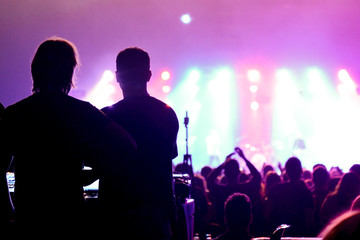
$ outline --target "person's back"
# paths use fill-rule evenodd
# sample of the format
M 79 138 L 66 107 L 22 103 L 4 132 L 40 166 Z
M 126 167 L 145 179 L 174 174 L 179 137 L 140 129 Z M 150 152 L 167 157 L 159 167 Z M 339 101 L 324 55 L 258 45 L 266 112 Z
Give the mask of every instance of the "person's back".
M 101 110 L 116 122 L 125 128 L 135 140 L 138 146 L 138 150 L 131 160 L 132 169 L 129 173 L 132 177 L 133 184 L 129 186 L 128 203 L 124 210 L 119 206 L 112 205 L 116 208 L 120 208 L 121 212 L 127 216 L 131 215 L 135 223 L 128 226 L 133 227 L 138 223 L 141 227 L 141 222 L 146 217 L 150 219 L 152 226 L 152 230 L 145 229 L 142 224 L 142 231 L 138 231 L 137 234 L 141 234 L 148 233 L 148 235 L 158 239 L 165 236 L 161 236 L 161 225 L 169 221 L 172 211 L 174 211 L 174 196 L 172 188 L 172 159 L 177 156 L 177 152 L 176 139 L 179 126 L 175 112 L 166 104 L 148 94 L 146 86 L 151 76 L 149 55 L 140 48 L 128 48 L 119 53 L 116 60 L 117 66 L 116 76 L 124 95 L 124 99 L 113 105 Z M 100 197 L 104 200 L 105 204 L 111 200 L 116 191 L 116 187 L 105 181 L 100 181 Z M 141 211 L 139 217 L 132 213 Z M 107 205 L 116 204 L 116 202 Z
M 68 216 L 70 220 L 80 217 L 83 200 L 82 194 L 81 173 L 85 152 L 90 150 L 85 148 L 89 145 L 86 141 L 96 141 L 90 132 L 97 128 L 97 124 L 107 125 L 106 119 L 93 109 L 91 105 L 77 100 L 63 94 L 50 94 L 37 93 L 24 100 L 7 108 L 4 119 L 10 139 L 6 139 L 14 152 L 16 184 L 16 200 L 15 204 L 17 221 L 40 221 L 39 225 L 50 220 L 55 216 Z M 100 122 L 95 122 L 94 116 Z
M 106 174 L 116 174 L 116 169 L 122 167 L 122 162 L 113 161 L 115 155 L 124 157 L 129 153 L 133 151 L 135 146 L 126 132 L 89 103 L 78 100 L 67 95 L 72 85 L 72 73 L 77 64 L 76 57 L 76 49 L 69 41 L 62 39 L 50 39 L 40 45 L 32 62 L 33 88 L 34 94 L 27 98 L 6 108 L 0 125 L 1 145 L 1 172 L 4 173 L 11 160 L 15 162 L 15 205 L 16 225 L 20 230 L 24 229 L 30 236 L 43 234 L 47 231 L 53 231 L 59 234 L 65 234 L 76 230 L 78 234 L 85 220 L 83 214 L 84 206 L 82 169 L 84 165 L 92 167 L 100 176 Z
M 308 236 L 313 234 L 313 200 L 311 192 L 307 187 L 304 182 L 300 181 L 300 176 L 302 171 L 300 162 L 297 158 L 291 157 L 286 164 L 286 171 L 290 179 L 290 182 L 279 183 L 273 186 L 270 190 L 268 197 L 268 205 L 269 207 L 271 228 L 274 229 L 281 224 L 290 224 L 292 227 L 286 231 L 292 236 Z
M 350 171 L 343 176 L 337 186 L 334 192 L 327 195 L 320 210 L 320 217 L 322 224 L 326 224 L 332 219 L 341 213 L 346 211 L 350 209 L 352 202 L 360 193 L 360 181 L 358 176 L 355 172 Z
M 172 164 L 171 159 L 174 158 L 174 139 L 176 139 L 177 125 L 177 119 L 173 110 L 162 102 L 150 96 L 141 96 L 139 97 L 129 97 L 108 108 L 102 109 L 102 111 L 115 121 L 126 129 L 135 140 L 138 146 L 137 156 L 133 160 L 134 165 L 133 174 L 136 175 L 136 185 L 141 194 L 146 197 L 145 201 L 162 205 L 164 200 L 168 200 L 171 193 L 171 185 L 172 177 L 171 172 Z

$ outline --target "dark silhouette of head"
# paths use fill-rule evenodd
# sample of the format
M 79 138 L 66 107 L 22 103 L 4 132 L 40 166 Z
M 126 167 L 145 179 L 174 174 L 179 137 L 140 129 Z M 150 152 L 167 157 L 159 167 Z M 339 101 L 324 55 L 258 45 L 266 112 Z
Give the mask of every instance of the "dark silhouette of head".
M 274 171 L 274 169 L 272 165 L 265 165 L 263 169 L 263 176 L 265 177 L 266 176 L 268 172 L 273 171 Z
M 78 54 L 77 50 L 74 44 L 65 39 L 57 37 L 53 37 L 42 43 L 38 48 L 32 61 L 31 70 L 33 81 L 33 92 L 52 91 L 60 91 L 66 94 L 68 94 L 73 84 L 73 76 L 75 68 L 79 65 Z
M 350 171 L 356 173 L 360 178 L 360 164 L 354 164 L 350 169 Z
M 281 177 L 274 171 L 268 171 L 265 177 L 265 193 L 267 196 L 269 192 L 271 188 L 271 187 L 278 183 L 281 183 Z
M 286 172 L 291 182 L 292 181 L 296 181 L 300 180 L 302 172 L 302 168 L 301 163 L 299 159 L 295 157 L 292 157 L 288 159 L 285 165 Z
M 360 193 L 360 181 L 358 175 L 352 172 L 348 172 L 342 177 L 335 190 L 335 191 L 338 195 L 338 196 L 346 201 L 351 201 L 355 199 Z
M 208 176 L 212 170 L 212 168 L 208 166 L 204 166 L 201 170 L 201 174 L 206 180 Z
M 225 203 L 225 219 L 227 226 L 231 229 L 237 229 L 242 230 L 248 228 L 252 220 L 252 207 L 251 202 L 248 196 L 244 194 L 240 193 L 235 193 L 228 197 L 228 198 Z
M 326 168 L 322 167 L 318 167 L 314 169 L 312 176 L 313 182 L 316 188 L 320 189 L 327 188 L 328 183 L 330 179 L 330 176 Z
M 128 48 L 122 51 L 117 55 L 116 62 L 116 74 L 117 80 L 119 83 L 125 95 L 128 91 L 132 92 L 136 92 L 146 89 L 146 83 L 150 80 L 151 76 L 150 65 L 150 58 L 147 52 L 139 48 L 133 47 L 135 48 Z
M 237 160 L 232 159 L 230 160 L 224 164 L 224 173 L 229 183 L 235 183 L 239 180 L 238 179 L 240 172 L 239 168 L 239 164 Z

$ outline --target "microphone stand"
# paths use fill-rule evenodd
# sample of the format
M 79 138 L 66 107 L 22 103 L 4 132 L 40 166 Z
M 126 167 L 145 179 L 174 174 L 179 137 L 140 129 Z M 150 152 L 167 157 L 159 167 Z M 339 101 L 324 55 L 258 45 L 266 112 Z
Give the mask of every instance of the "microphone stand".
M 186 144 L 186 154 L 184 156 L 183 162 L 185 166 L 187 166 L 189 174 L 192 179 L 193 175 L 192 160 L 192 158 L 190 154 L 189 155 L 188 146 L 188 126 L 189 122 L 188 111 L 186 111 L 186 115 L 184 119 L 184 123 L 186 131 L 186 136 L 185 140 Z

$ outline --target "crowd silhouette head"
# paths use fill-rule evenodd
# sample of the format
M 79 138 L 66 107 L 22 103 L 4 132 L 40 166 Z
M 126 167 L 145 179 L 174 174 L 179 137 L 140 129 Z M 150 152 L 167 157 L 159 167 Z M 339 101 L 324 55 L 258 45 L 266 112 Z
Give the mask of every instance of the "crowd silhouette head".
M 292 157 L 288 159 L 285 165 L 286 172 L 291 182 L 292 181 L 296 181 L 300 180 L 300 179 L 302 172 L 302 167 L 301 163 L 299 159 L 295 157 Z
M 135 48 L 128 48 L 122 51 L 117 55 L 116 62 L 116 77 L 125 96 L 127 92 L 138 92 L 139 89 L 144 91 L 146 84 L 150 79 L 152 74 L 150 70 L 150 58 L 147 52 L 139 48 L 133 47 Z
M 225 203 L 225 219 L 226 223 L 229 227 L 230 228 L 247 228 L 251 222 L 252 218 L 252 209 L 251 202 L 248 196 L 244 194 L 240 193 L 235 193 L 229 197 Z
M 68 94 L 72 86 L 74 86 L 73 79 L 74 70 L 79 64 L 78 52 L 74 44 L 65 39 L 57 37 L 53 37 L 42 43 L 38 48 L 31 64 L 31 71 L 33 79 L 33 92 L 52 91 L 60 91 L 66 94 Z

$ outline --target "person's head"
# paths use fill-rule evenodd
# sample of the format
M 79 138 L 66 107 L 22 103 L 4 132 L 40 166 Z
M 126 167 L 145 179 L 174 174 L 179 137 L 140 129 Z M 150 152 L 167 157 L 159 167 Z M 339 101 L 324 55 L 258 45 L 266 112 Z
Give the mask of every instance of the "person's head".
M 149 81 L 151 77 L 150 62 L 150 58 L 147 52 L 139 48 L 134 47 L 132 48 L 128 48 L 118 53 L 116 60 L 116 77 L 123 91 L 135 91 L 138 89 L 143 89 L 144 85 L 146 87 L 147 82 Z
M 281 177 L 274 171 L 268 171 L 265 177 L 265 194 L 267 195 L 269 192 L 272 186 L 273 186 L 278 183 L 281 183 Z
M 239 173 L 240 175 L 239 165 L 238 161 L 234 159 L 232 159 L 230 160 L 224 164 L 224 173 L 226 177 L 226 179 L 230 182 L 236 182 L 238 181 Z
M 356 196 L 360 194 L 360 181 L 358 175 L 352 172 L 347 172 L 349 173 L 344 174 L 337 186 L 335 190 L 338 195 L 346 199 L 350 199 L 352 201 Z
M 211 172 L 212 170 L 212 168 L 208 166 L 204 166 L 201 170 L 201 174 L 206 180 L 208 176 Z
M 327 225 L 323 231 L 319 234 L 319 237 L 322 237 L 323 240 L 349 240 L 360 239 L 360 211 L 349 211 L 345 213 L 334 219 L 331 223 Z
M 228 197 L 227 199 L 224 206 L 225 214 L 225 221 L 228 227 L 234 229 L 238 228 L 239 230 L 241 229 L 248 228 L 252 220 L 252 207 L 251 202 L 248 196 L 244 194 L 240 193 L 235 193 Z
M 354 164 L 350 169 L 349 171 L 356 173 L 360 178 L 360 164 Z
M 318 167 L 314 169 L 312 176 L 313 182 L 316 188 L 326 188 L 328 185 L 329 179 L 330 181 L 330 176 L 326 168 L 322 167 Z
M 73 76 L 75 68 L 79 65 L 78 54 L 77 50 L 74 44 L 65 39 L 57 37 L 52 37 L 41 44 L 38 48 L 32 61 L 31 70 L 33 81 L 33 87 L 32 91 L 35 93 L 45 91 L 60 91 L 66 94 L 68 94 L 72 86 L 74 86 L 73 81 Z
M 300 179 L 302 172 L 302 168 L 301 163 L 299 159 L 295 157 L 292 157 L 288 159 L 285 165 L 286 172 L 291 182 L 292 181 L 296 181 L 300 180 Z

